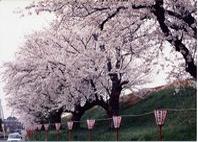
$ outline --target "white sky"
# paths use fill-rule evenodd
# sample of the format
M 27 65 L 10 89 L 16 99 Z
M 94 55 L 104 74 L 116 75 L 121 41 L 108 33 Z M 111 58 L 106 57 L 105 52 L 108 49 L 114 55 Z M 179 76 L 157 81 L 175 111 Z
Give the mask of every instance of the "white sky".
M 23 8 L 26 5 L 32 1 L 30 0 L 0 0 L 0 67 L 4 62 L 9 61 L 14 59 L 14 55 L 17 50 L 17 47 L 21 45 L 24 41 L 24 35 L 28 34 L 36 30 L 38 30 L 44 27 L 48 26 L 48 23 L 53 20 L 53 16 L 45 14 L 39 16 L 37 15 L 30 16 L 20 17 L 21 16 L 12 12 L 15 10 L 19 7 Z M 6 118 L 10 115 L 12 110 L 11 110 L 5 106 L 4 93 L 2 87 L 3 87 L 3 83 L 4 82 L 0 81 L 0 97 L 2 101 L 2 104 L 4 113 L 4 117 Z
M 32 32 L 36 30 L 42 29 L 44 27 L 48 26 L 48 23 L 53 20 L 53 16 L 47 15 L 48 14 L 39 15 L 20 17 L 20 15 L 14 14 L 13 11 L 18 7 L 22 7 L 26 5 L 32 1 L 33 0 L 0 0 L 0 67 L 4 62 L 9 61 L 14 59 L 14 55 L 17 50 L 17 49 L 24 41 L 24 35 L 25 35 Z M 10 115 L 12 110 L 9 109 L 5 104 L 4 93 L 2 87 L 3 89 L 3 83 L 4 82 L 0 81 L 0 97 L 2 101 L 2 104 L 4 113 L 4 117 L 6 118 Z M 163 73 L 162 73 L 158 75 L 158 77 L 155 76 L 154 81 L 155 83 L 147 85 L 147 87 L 152 87 L 157 85 L 161 85 L 165 83 L 165 77 Z

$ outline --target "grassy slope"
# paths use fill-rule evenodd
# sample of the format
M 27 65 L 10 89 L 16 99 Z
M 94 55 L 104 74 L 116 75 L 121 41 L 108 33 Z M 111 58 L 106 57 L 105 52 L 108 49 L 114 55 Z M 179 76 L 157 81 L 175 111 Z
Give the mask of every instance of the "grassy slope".
M 127 106 L 123 104 L 121 107 L 121 115 L 136 114 L 140 114 L 152 111 L 156 108 L 160 107 L 169 108 L 196 108 L 196 90 L 192 88 L 182 89 L 177 95 L 172 95 L 174 90 L 172 89 L 166 89 L 156 93 L 154 93 L 149 97 L 141 101 L 134 106 Z M 196 140 L 196 111 L 183 111 L 181 112 L 168 112 L 168 116 L 166 120 L 165 125 L 163 128 L 164 140 Z M 155 124 L 154 116 L 152 113 L 148 115 L 135 117 L 123 117 L 121 126 L 120 131 L 120 140 L 159 140 L 158 130 Z M 92 140 L 115 140 L 115 131 L 109 128 L 109 121 L 97 121 L 95 127 L 93 131 L 93 136 Z M 73 140 L 88 140 L 88 132 L 85 122 L 81 124 L 82 128 L 73 131 Z M 85 120 L 90 117 L 97 119 L 105 117 L 105 112 L 100 108 L 94 108 L 86 113 L 81 120 Z M 55 134 L 54 130 L 49 133 L 50 140 L 56 140 Z M 66 130 L 64 129 L 61 135 L 61 140 L 65 140 L 67 136 L 66 135 Z M 43 134 L 40 138 L 40 140 L 44 140 Z

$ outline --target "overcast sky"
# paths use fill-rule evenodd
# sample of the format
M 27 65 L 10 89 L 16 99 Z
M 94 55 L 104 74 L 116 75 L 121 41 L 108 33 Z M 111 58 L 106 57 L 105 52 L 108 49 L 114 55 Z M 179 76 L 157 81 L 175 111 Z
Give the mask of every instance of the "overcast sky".
M 30 16 L 20 17 L 20 15 L 13 12 L 14 11 L 19 7 L 23 8 L 26 5 L 32 1 L 30 0 L 0 0 L 0 66 L 5 62 L 10 61 L 14 59 L 15 52 L 16 52 L 18 47 L 23 44 L 24 40 L 24 35 L 29 34 L 34 31 L 40 29 L 49 25 L 50 21 L 52 21 L 53 17 L 49 15 L 45 14 L 39 16 L 37 15 Z M 6 118 L 10 115 L 12 110 L 5 106 L 4 93 L 2 87 L 3 87 L 3 83 L 1 80 L 0 85 L 0 97 L 2 101 L 4 116 Z

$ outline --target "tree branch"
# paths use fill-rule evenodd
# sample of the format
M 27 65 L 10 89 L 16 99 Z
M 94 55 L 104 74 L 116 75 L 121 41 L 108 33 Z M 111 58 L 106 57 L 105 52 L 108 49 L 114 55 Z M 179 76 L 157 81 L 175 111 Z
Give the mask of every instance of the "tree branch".
M 163 0 L 155 0 L 156 2 L 157 3 L 153 6 L 153 10 L 152 11 L 156 17 L 161 29 L 165 36 L 167 41 L 174 47 L 176 51 L 180 52 L 183 56 L 185 60 L 187 67 L 186 66 L 186 71 L 190 73 L 196 80 L 197 76 L 197 66 L 195 64 L 191 54 L 190 53 L 188 49 L 182 42 L 182 41 L 177 38 L 173 37 L 173 36 L 168 28 L 168 27 L 165 23 L 165 11 L 163 7 Z
M 99 27 L 101 30 L 101 32 L 104 28 L 105 23 L 106 23 L 111 19 L 118 14 L 120 10 L 125 9 L 127 8 L 123 6 L 121 6 L 117 8 L 115 12 L 114 12 L 105 19 L 99 26 Z
M 165 10 L 165 12 L 171 16 L 173 16 L 179 19 L 184 21 L 184 22 L 188 24 L 188 25 L 194 32 L 194 36 L 193 36 L 196 40 L 197 36 L 197 30 L 196 26 L 192 26 L 192 25 L 196 25 L 196 20 L 190 13 L 189 11 L 187 15 L 181 15 L 177 13 L 170 10 Z

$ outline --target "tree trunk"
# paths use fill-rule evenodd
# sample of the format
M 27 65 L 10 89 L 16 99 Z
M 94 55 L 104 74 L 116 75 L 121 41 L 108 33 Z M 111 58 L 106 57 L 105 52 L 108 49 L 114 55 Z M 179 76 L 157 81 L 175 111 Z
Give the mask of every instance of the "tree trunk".
M 80 127 L 80 123 L 79 120 L 80 122 L 82 115 L 83 117 L 84 111 L 83 111 L 81 112 L 76 113 L 76 112 L 72 114 L 72 119 L 70 120 L 74 121 L 73 126 L 73 128 L 79 128 Z
M 50 118 L 50 122 L 53 123 L 61 123 L 61 114 L 63 113 L 56 113 Z
M 122 88 L 120 80 L 119 81 L 118 76 L 115 72 L 114 74 L 110 74 L 110 76 L 112 83 L 112 88 L 109 101 L 109 108 L 111 116 L 111 118 L 114 114 L 115 116 L 119 115 L 119 99 Z
M 114 116 L 118 116 L 119 114 L 119 103 L 120 91 L 116 91 L 118 92 L 112 92 L 112 96 L 111 94 L 109 101 L 109 105 L 110 117 Z
M 116 87 L 118 88 L 112 89 L 112 90 L 109 101 L 109 118 L 111 118 L 114 116 L 118 116 L 119 114 L 119 99 L 121 91 L 120 87 Z M 115 128 L 113 126 L 113 121 L 110 119 L 109 123 L 109 127 L 111 128 Z
M 55 111 L 50 114 L 50 119 L 49 117 L 50 123 L 61 123 L 61 116 L 63 112 L 63 110 L 61 107 L 60 109 Z
M 103 108 L 107 113 L 108 115 L 109 113 L 109 107 L 107 103 L 108 102 L 105 102 L 101 97 L 100 99 L 96 98 L 97 99 L 91 102 L 89 102 L 89 100 L 86 102 L 84 106 L 76 105 L 75 107 L 75 111 L 76 112 L 72 113 L 72 121 L 80 121 L 81 119 L 81 118 L 85 112 L 93 107 L 98 105 L 99 106 Z M 75 128 L 80 127 L 80 123 L 76 122 L 75 124 L 74 122 L 74 126 Z
M 110 95 L 109 104 L 109 118 L 112 118 L 114 116 L 118 116 L 119 114 L 119 100 L 122 88 L 122 84 L 120 80 L 118 78 L 118 74 L 114 73 L 110 74 L 109 73 L 112 83 L 112 87 Z M 109 124 L 110 128 L 113 128 L 113 121 L 111 120 L 110 119 Z

